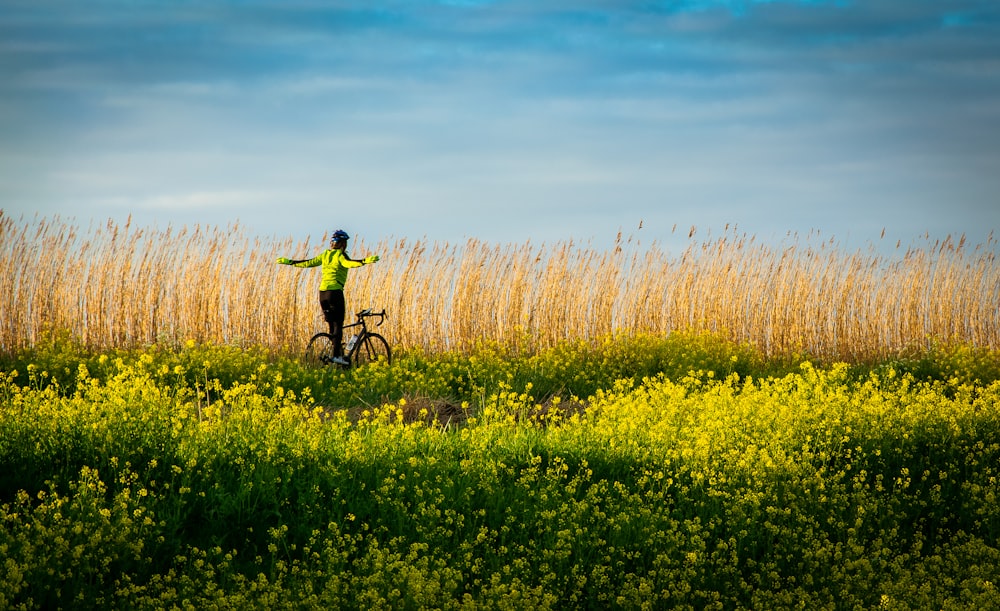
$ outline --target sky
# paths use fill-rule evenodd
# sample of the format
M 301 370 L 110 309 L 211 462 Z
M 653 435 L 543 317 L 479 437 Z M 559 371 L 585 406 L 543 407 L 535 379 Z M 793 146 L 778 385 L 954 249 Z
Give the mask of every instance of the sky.
M 698 240 L 735 231 L 767 241 L 814 233 L 849 247 L 961 235 L 978 244 L 1000 225 L 1000 3 L 995 0 L 370 0 L 114 0 L 0 0 L 0 208 L 8 219 L 58 215 L 85 223 L 110 219 L 160 227 L 239 224 L 250 235 L 320 239 L 338 227 L 368 241 L 390 238 L 461 243 L 471 238 L 498 243 L 611 242 L 619 232 L 647 243 L 686 244 L 693 225 Z

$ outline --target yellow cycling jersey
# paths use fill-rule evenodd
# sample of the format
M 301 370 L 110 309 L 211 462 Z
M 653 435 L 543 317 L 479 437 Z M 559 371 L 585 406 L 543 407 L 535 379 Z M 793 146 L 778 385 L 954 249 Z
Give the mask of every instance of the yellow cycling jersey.
M 361 267 L 363 262 L 351 260 L 346 252 L 338 249 L 329 249 L 312 259 L 293 264 L 293 266 L 302 268 L 322 266 L 322 278 L 319 290 L 342 290 L 346 282 L 349 268 Z

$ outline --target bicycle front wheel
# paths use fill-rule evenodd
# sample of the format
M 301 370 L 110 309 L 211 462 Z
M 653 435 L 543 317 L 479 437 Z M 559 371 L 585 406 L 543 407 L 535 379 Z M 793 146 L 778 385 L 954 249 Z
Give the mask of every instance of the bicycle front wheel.
M 304 358 L 305 363 L 311 366 L 323 366 L 331 364 L 334 353 L 334 349 L 335 343 L 333 337 L 327 333 L 318 333 L 309 340 Z
M 367 333 L 354 350 L 352 354 L 352 361 L 355 366 L 359 366 L 384 360 L 387 365 L 391 363 L 391 352 L 387 340 L 380 335 L 375 333 Z

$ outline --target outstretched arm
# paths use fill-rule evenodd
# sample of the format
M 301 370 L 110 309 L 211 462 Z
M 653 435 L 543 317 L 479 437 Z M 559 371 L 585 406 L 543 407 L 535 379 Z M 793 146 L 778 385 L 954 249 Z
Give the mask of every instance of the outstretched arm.
M 349 257 L 345 257 L 343 261 L 345 266 L 351 268 L 355 267 L 359 267 L 363 265 L 373 263 L 379 261 L 380 257 L 376 255 L 365 256 L 363 259 L 354 259 Z
M 316 257 L 312 259 L 294 260 L 284 257 L 280 257 L 276 260 L 278 264 L 291 265 L 305 267 L 314 267 L 320 265 L 322 261 L 320 257 Z

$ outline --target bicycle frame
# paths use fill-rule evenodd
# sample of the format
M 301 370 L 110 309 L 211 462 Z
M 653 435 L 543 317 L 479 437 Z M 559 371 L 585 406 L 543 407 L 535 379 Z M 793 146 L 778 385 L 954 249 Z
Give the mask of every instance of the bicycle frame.
M 358 322 L 349 325 L 345 325 L 344 329 L 362 327 L 355 335 L 353 343 L 349 346 L 345 345 L 345 356 L 352 364 L 357 365 L 377 361 L 384 356 L 385 362 L 391 362 L 391 350 L 386 340 L 380 335 L 369 330 L 366 319 L 370 317 L 378 317 L 379 319 L 375 326 L 380 326 L 385 320 L 385 310 L 374 312 L 370 309 L 366 309 L 357 314 Z

